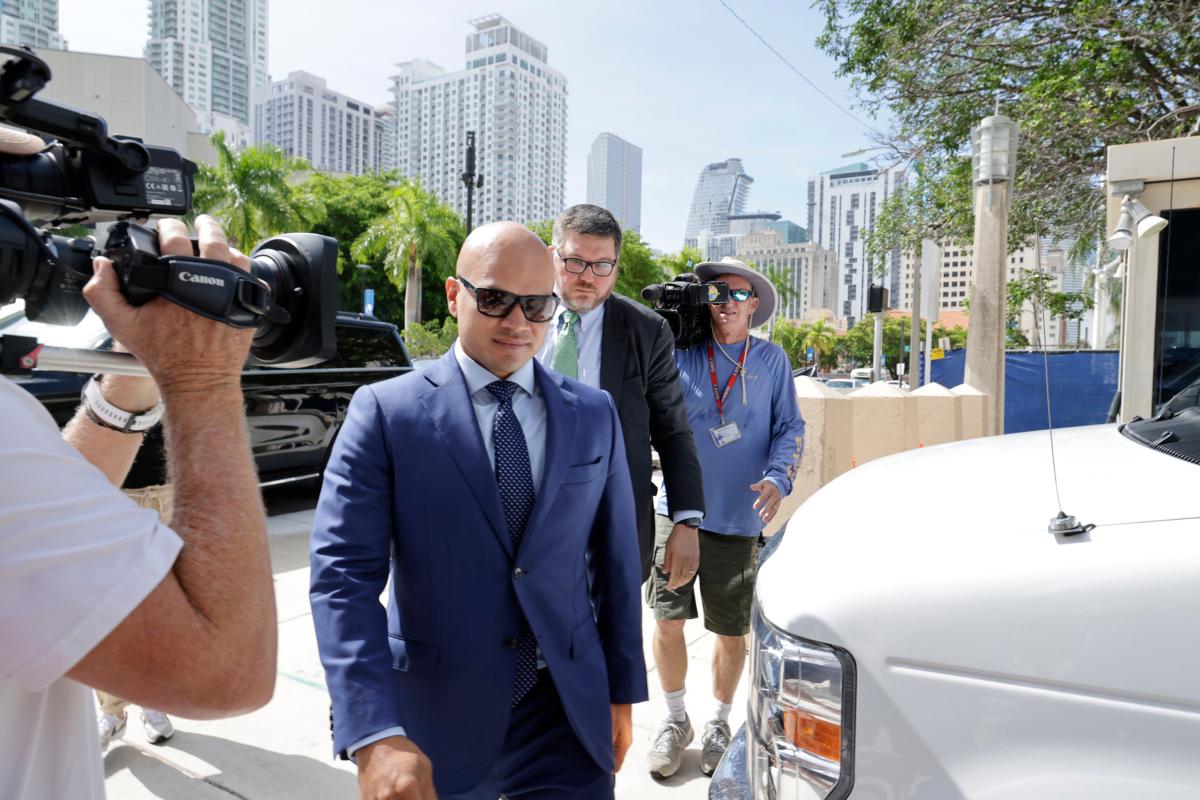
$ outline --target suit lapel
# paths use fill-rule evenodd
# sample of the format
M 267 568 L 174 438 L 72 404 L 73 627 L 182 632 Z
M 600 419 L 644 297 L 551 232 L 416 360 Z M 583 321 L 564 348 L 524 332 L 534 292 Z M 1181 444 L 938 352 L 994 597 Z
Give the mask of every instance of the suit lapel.
M 625 359 L 628 335 L 622 305 L 613 295 L 606 301 L 601 343 L 600 388 L 608 392 L 612 397 L 619 413 L 621 401 Z
M 421 399 L 435 428 L 445 441 L 448 451 L 485 514 L 497 538 L 510 557 L 514 554 L 497 482 L 489 461 L 472 403 L 461 371 L 451 349 L 438 363 L 429 368 L 425 376 L 433 385 L 432 389 L 422 394 Z
M 561 485 L 561 480 L 572 454 L 577 425 L 577 396 L 562 386 L 563 376 L 550 372 L 535 362 L 535 376 L 544 401 L 547 419 L 544 464 L 539 491 L 522 540 L 522 547 L 526 546 L 532 533 L 543 525 Z

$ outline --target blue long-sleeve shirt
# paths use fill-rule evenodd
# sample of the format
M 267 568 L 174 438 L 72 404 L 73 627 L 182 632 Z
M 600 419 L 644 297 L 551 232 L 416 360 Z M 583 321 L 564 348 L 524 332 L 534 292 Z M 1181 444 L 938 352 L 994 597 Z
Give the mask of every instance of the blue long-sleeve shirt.
M 742 438 L 718 449 L 709 430 L 721 424 L 712 389 L 706 343 L 674 353 L 702 470 L 706 511 L 702 527 L 712 532 L 755 537 L 764 527 L 753 505 L 759 495 L 748 487 L 766 478 L 777 484 L 783 497 L 789 494 L 801 460 L 805 425 L 798 409 L 790 364 L 781 346 L 753 337 L 746 357 L 743 401 L 743 379 L 738 379 L 724 401 L 724 422 L 736 422 Z M 723 345 L 727 357 L 713 344 L 718 390 L 723 392 L 746 344 Z M 657 513 L 667 514 L 666 492 L 658 495 Z

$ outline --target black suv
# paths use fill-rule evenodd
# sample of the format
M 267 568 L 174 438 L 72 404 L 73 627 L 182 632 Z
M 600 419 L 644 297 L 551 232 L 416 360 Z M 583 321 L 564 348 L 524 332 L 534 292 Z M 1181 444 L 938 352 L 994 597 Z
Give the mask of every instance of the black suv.
M 413 366 L 395 325 L 357 314 L 339 312 L 336 324 L 338 354 L 319 365 L 297 369 L 249 366 L 241 375 L 252 448 L 262 486 L 269 486 L 320 476 L 355 389 L 412 370 Z M 87 375 L 61 372 L 37 372 L 11 378 L 37 397 L 61 427 L 73 416 Z M 76 329 L 54 330 L 45 325 L 32 330 L 19 311 L 0 321 L 0 332 L 37 336 L 43 343 L 64 346 L 106 349 L 110 340 L 92 313 Z M 166 475 L 161 427 L 148 434 L 125 484 L 130 489 L 164 482 Z M 60 330 L 65 335 L 57 340 L 53 338 Z

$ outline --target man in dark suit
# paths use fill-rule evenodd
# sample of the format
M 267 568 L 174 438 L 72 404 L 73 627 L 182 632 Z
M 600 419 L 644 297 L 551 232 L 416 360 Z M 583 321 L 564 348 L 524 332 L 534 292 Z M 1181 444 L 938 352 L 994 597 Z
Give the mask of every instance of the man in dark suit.
M 700 467 L 681 392 L 674 356 L 673 336 L 665 320 L 645 306 L 612 292 L 616 281 L 622 233 L 612 213 L 596 205 L 580 204 L 567 209 L 554 223 L 552 250 L 557 275 L 556 286 L 563 303 L 557 312 L 552 332 L 538 357 L 541 362 L 588 385 L 607 390 L 615 402 L 620 419 L 636 505 L 643 581 L 649 576 L 653 562 L 654 522 L 653 499 L 656 489 L 651 479 L 651 444 L 657 450 L 670 504 L 670 517 L 675 524 L 661 561 L 673 587 L 684 586 L 696 571 L 699 558 L 698 529 L 705 510 Z
M 612 798 L 613 778 L 631 741 L 631 704 L 647 699 L 639 607 L 639 566 L 633 500 L 616 409 L 608 395 L 540 367 L 534 360 L 557 304 L 551 257 L 535 235 L 515 222 L 482 226 L 467 239 L 446 290 L 450 312 L 458 319 L 460 337 L 451 351 L 427 371 L 364 387 L 356 393 L 330 461 L 313 525 L 311 597 L 318 642 L 333 704 L 334 751 L 357 760 L 362 798 L 407 798 L 464 798 Z M 387 613 L 378 601 L 390 575 L 392 582 Z

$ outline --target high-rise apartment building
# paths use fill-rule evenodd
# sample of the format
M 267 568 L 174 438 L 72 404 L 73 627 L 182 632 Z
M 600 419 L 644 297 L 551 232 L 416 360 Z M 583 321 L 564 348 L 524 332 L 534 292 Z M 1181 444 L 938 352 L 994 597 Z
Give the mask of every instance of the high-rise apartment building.
M 566 146 L 567 80 L 547 63 L 547 47 L 497 14 L 470 21 L 473 31 L 466 37 L 466 65 L 463 71 L 450 72 L 427 60 L 418 59 L 397 64 L 399 71 L 392 79 L 393 108 L 396 115 L 396 168 L 405 176 L 416 177 L 443 202 L 466 214 L 466 188 L 461 179 L 467 131 L 476 132 L 476 171 L 484 176 L 484 186 L 474 194 L 474 225 L 500 220 L 533 221 L 554 218 L 564 208 L 566 184 Z
M 377 170 L 377 113 L 371 105 L 328 89 L 324 79 L 303 71 L 294 71 L 285 78 L 255 90 L 254 119 L 254 143 L 276 145 L 287 155 L 303 158 L 316 170 L 350 174 L 361 174 Z
M 200 124 L 210 129 L 223 128 L 222 115 L 246 127 L 250 125 L 254 89 L 268 84 L 268 0 L 149 0 L 149 38 L 144 56 L 196 112 Z
M 374 171 L 379 172 L 387 172 L 396 169 L 396 116 L 394 110 L 388 105 L 376 107 L 374 114 L 374 125 L 376 141 Z
M 623 229 L 641 231 L 642 149 L 611 133 L 600 133 L 593 143 L 587 159 L 587 184 L 586 199 L 588 203 L 600 206 L 612 213 Z
M 1041 271 L 1051 275 L 1049 290 L 1057 292 L 1081 290 L 1088 265 L 1072 262 L 1068 257 L 1070 243 L 1041 240 L 1041 256 L 1033 245 L 1009 253 L 1007 260 L 1007 281 L 1019 279 L 1024 272 Z M 973 247 L 946 240 L 938 244 L 940 277 L 938 291 L 942 311 L 961 311 L 967 310 L 974 270 Z M 1040 323 L 1028 303 L 1017 319 L 1017 327 L 1029 342 L 1054 347 L 1079 342 L 1079 322 L 1053 317 L 1044 311 Z M 901 292 L 895 297 L 894 307 L 910 314 L 913 306 L 913 272 L 920 262 L 919 254 L 904 254 L 901 260 Z
M 776 230 L 765 230 L 741 236 L 735 256 L 743 261 L 752 262 L 764 273 L 779 275 L 788 290 L 781 292 L 780 318 L 799 320 L 808 318 L 817 312 L 830 310 L 837 298 L 837 260 L 833 252 L 813 243 L 805 242 L 789 242 Z
M 25 45 L 36 48 L 53 49 L 67 49 L 67 44 L 59 32 L 59 0 L 0 0 L 0 44 L 11 45 Z
M 730 216 L 743 214 L 749 191 L 754 179 L 744 172 L 741 158 L 731 158 L 724 161 L 709 164 L 701 171 L 694 191 L 684 236 L 684 246 L 696 248 L 700 246 L 701 233 L 707 231 L 707 238 L 719 237 L 730 233 Z
M 883 284 L 889 288 L 889 305 L 896 305 L 900 287 L 900 256 L 898 252 L 886 255 L 881 262 L 869 263 L 865 246 L 865 238 L 874 228 L 877 216 L 885 202 L 904 178 L 904 173 L 898 169 L 881 170 L 864 163 L 857 163 L 820 174 L 808 183 L 808 234 L 811 241 L 833 251 L 839 261 L 839 290 L 834 312 L 845 319 L 848 327 L 852 327 L 866 315 L 867 290 L 874 280 L 876 269 L 884 272 Z

